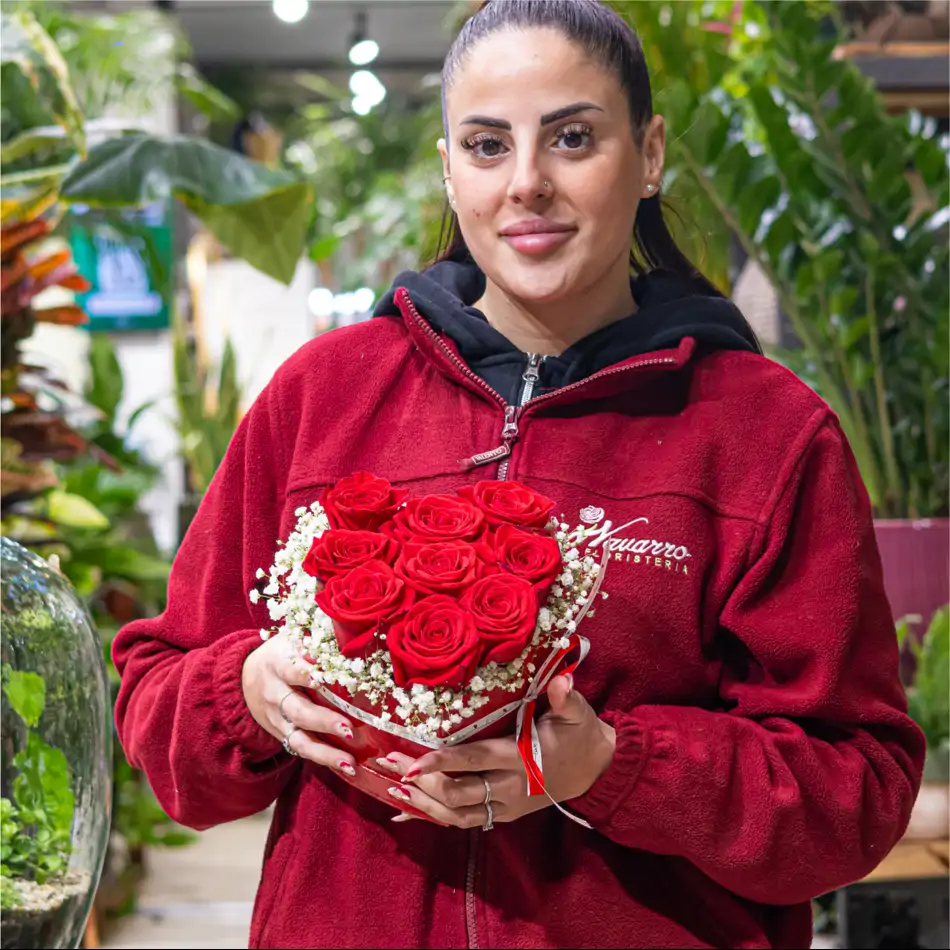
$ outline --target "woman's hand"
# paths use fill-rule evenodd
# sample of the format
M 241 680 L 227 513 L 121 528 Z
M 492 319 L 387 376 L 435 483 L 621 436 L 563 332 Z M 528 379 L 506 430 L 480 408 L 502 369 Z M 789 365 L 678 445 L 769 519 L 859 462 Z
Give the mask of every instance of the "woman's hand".
M 493 821 L 508 822 L 551 805 L 548 795 L 528 796 L 526 775 L 514 737 L 473 742 L 429 753 L 416 760 L 395 753 L 377 762 L 405 779 L 389 791 L 395 802 L 408 802 L 438 823 L 467 828 L 480 827 L 487 822 L 486 793 L 490 785 Z M 584 698 L 572 689 L 572 676 L 556 676 L 547 689 L 551 709 L 538 722 L 545 787 L 555 801 L 559 802 L 582 796 L 608 768 L 614 753 L 615 731 L 597 717 Z M 409 820 L 410 815 L 397 815 L 395 821 Z M 455 778 L 446 773 L 463 773 Z
M 309 686 L 309 675 L 304 662 L 297 657 L 286 635 L 280 632 L 248 655 L 242 670 L 242 687 L 245 701 L 253 717 L 263 729 L 281 741 L 285 740 L 295 754 L 350 776 L 355 775 L 355 761 L 352 756 L 314 738 L 314 734 L 332 734 L 348 739 L 353 739 L 352 724 L 339 713 L 313 703 L 297 688 Z

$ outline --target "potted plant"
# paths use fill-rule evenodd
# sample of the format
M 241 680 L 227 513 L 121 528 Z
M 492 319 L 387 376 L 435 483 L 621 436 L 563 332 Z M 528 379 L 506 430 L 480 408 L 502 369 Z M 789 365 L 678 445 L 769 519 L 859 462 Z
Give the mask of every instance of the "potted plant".
M 835 51 L 846 34 L 834 3 L 724 2 L 674 4 L 643 2 L 615 4 L 641 32 L 657 78 L 656 106 L 670 124 L 668 169 L 674 190 L 702 195 L 699 203 L 757 265 L 775 291 L 790 344 L 776 355 L 828 400 L 847 433 L 874 508 L 888 594 L 896 616 L 920 615 L 924 624 L 948 597 L 950 422 L 948 391 L 950 263 L 947 235 L 950 182 L 947 138 L 939 136 L 935 122 L 914 112 L 890 116 L 872 82 Z
M 907 646 L 914 662 L 914 670 L 907 692 L 909 713 L 924 733 L 927 741 L 927 754 L 921 790 L 915 805 L 906 837 L 913 839 L 942 840 L 950 834 L 950 688 L 950 607 L 944 606 L 936 611 L 924 636 L 919 640 L 909 634 L 910 627 L 906 619 L 898 625 L 898 638 L 902 647 Z

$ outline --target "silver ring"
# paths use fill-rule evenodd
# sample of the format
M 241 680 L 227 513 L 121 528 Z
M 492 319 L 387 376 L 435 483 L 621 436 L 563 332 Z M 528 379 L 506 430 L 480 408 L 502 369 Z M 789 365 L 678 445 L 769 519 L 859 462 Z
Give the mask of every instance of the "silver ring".
M 293 724 L 292 720 L 283 712 L 283 706 L 286 700 L 291 696 L 296 694 L 296 690 L 290 689 L 279 702 L 278 709 L 281 716 L 284 720 L 290 724 Z
M 489 831 L 493 829 L 493 810 L 490 802 L 484 802 L 487 812 L 487 818 L 485 823 L 482 827 L 482 831 Z
M 489 781 L 483 777 L 483 781 L 485 788 L 485 796 L 482 804 L 488 805 L 492 799 L 492 790 Z
M 293 734 L 300 729 L 298 726 L 294 726 L 286 735 L 282 741 L 282 744 L 284 751 L 293 756 L 299 756 L 299 753 L 291 747 L 289 741 Z

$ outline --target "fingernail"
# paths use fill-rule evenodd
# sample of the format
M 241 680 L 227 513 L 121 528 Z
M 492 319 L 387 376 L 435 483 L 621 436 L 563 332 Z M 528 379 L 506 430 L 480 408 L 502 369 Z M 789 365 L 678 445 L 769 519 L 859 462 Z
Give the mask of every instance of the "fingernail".
M 572 673 L 566 673 L 562 675 L 564 675 L 567 681 L 568 685 L 568 692 L 570 693 L 573 689 L 574 681 Z
M 398 767 L 396 763 L 391 760 L 387 758 L 377 758 L 376 761 L 381 766 L 391 770 L 396 770 Z
M 394 823 L 400 823 L 409 821 L 414 820 L 415 816 L 405 813 L 400 813 L 392 818 L 391 821 Z
M 390 787 L 388 790 L 389 794 L 394 797 L 404 801 L 411 801 L 411 796 L 402 787 Z
M 354 768 L 348 762 L 342 761 L 338 764 L 338 769 L 342 771 L 353 778 L 356 774 Z
M 349 740 L 353 740 L 353 735 L 352 731 L 349 726 L 344 723 L 339 723 L 337 727 L 341 735 L 345 738 Z
M 405 774 L 405 778 L 408 782 L 418 777 L 421 773 L 421 769 L 413 767 Z

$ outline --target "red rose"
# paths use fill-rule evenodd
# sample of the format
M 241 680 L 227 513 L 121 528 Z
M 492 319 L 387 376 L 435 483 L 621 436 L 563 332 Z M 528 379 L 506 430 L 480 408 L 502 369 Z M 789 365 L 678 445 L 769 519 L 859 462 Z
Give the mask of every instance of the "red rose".
M 395 567 L 396 573 L 412 587 L 423 595 L 442 594 L 459 596 L 463 590 L 484 574 L 485 567 L 480 560 L 475 546 L 465 541 L 448 541 L 425 544 L 409 542 L 405 545 L 401 556 Z
M 399 545 L 393 540 L 375 531 L 357 531 L 345 529 L 331 529 L 313 541 L 310 551 L 302 563 L 303 570 L 308 574 L 325 582 L 337 575 L 351 570 L 371 560 L 377 560 L 392 565 L 399 553 Z
M 409 495 L 409 489 L 394 489 L 389 481 L 366 472 L 359 472 L 341 480 L 323 492 L 320 502 L 327 514 L 331 527 L 355 530 L 376 530 L 384 523 L 390 520 Z
M 459 496 L 468 500 L 484 514 L 488 523 L 492 525 L 510 524 L 527 527 L 542 528 L 549 522 L 554 503 L 552 500 L 520 483 L 509 481 L 481 481 L 473 487 L 459 489 Z
M 495 531 L 493 549 L 494 557 L 500 569 L 533 583 L 542 604 L 546 601 L 550 588 L 563 570 L 561 551 L 556 540 L 548 534 L 536 533 L 508 525 L 503 525 Z
M 482 512 L 469 502 L 452 495 L 430 495 L 410 500 L 404 508 L 398 511 L 387 531 L 392 533 L 401 540 L 422 543 L 453 540 L 473 541 L 484 531 L 485 518 Z
M 404 617 L 388 629 L 386 642 L 392 660 L 394 681 L 401 687 L 414 683 L 430 686 L 462 687 L 475 674 L 483 648 L 472 616 L 461 609 L 458 603 L 447 595 L 433 595 L 415 604 Z
M 350 658 L 364 656 L 376 648 L 376 633 L 381 622 L 409 608 L 414 596 L 413 590 L 397 577 L 390 566 L 380 561 L 369 561 L 363 565 L 329 580 L 324 589 L 316 594 L 315 599 L 318 605 L 334 622 L 334 630 L 341 653 Z
M 508 663 L 518 657 L 529 643 L 536 627 L 539 610 L 537 593 L 530 582 L 522 578 L 503 573 L 486 577 L 473 585 L 462 598 L 461 605 L 473 615 L 476 627 L 486 650 L 481 661 L 483 665 L 489 662 Z

